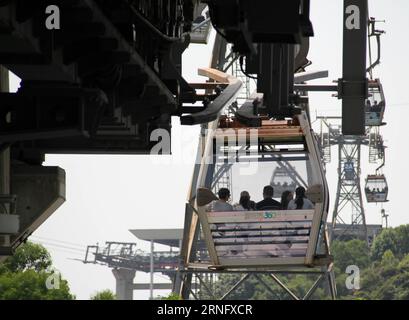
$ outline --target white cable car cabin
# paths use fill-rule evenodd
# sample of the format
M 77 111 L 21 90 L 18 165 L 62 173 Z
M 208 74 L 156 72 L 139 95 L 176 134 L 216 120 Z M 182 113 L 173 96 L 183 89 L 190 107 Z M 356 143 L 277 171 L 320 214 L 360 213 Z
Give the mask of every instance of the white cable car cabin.
M 388 187 L 386 179 L 384 175 L 382 174 L 378 174 L 374 175 L 368 175 L 366 179 L 365 190 L 367 201 L 369 203 L 387 202 L 388 191 Z
M 255 128 L 246 127 L 234 119 L 223 118 L 210 124 L 200 170 L 196 198 L 196 211 L 201 222 L 203 235 L 206 242 L 211 262 L 210 268 L 286 268 L 290 267 L 299 268 L 329 265 L 331 261 L 328 248 L 326 229 L 326 223 L 328 208 L 328 189 L 320 159 L 317 144 L 305 112 L 288 121 L 263 120 L 261 127 Z M 223 162 L 233 167 L 233 191 L 239 179 L 244 182 L 244 186 L 252 180 L 252 175 L 238 175 L 233 166 L 240 164 L 270 164 L 279 161 L 289 161 L 302 164 L 307 177 L 304 182 L 309 185 L 306 195 L 314 204 L 314 210 L 273 210 L 251 211 L 208 212 L 209 203 L 217 198 L 210 189 L 213 177 L 218 175 L 214 173 L 215 163 Z M 263 184 L 268 185 L 270 180 L 262 181 L 262 177 L 269 179 L 272 171 L 264 172 L 264 166 L 261 173 L 253 177 L 254 182 L 261 188 Z M 252 137 L 252 130 L 258 133 L 257 138 Z M 244 142 L 244 146 L 239 144 L 238 141 Z M 292 167 L 301 167 L 294 163 Z M 232 139 L 237 143 L 231 143 Z
M 353 161 L 346 161 L 344 165 L 344 175 L 345 179 L 351 181 L 355 180 L 356 176 L 355 170 L 355 166 Z
M 295 181 L 289 174 L 285 168 L 281 167 L 278 167 L 274 169 L 273 175 L 271 179 L 270 185 L 274 188 L 274 198 L 279 198 L 281 194 L 285 192 L 285 191 L 289 191 L 294 192 L 297 186 L 297 185 Z
M 383 123 L 383 119 L 386 105 L 385 98 L 382 85 L 379 79 L 369 81 L 368 95 L 369 94 L 367 101 L 366 99 L 365 116 L 365 122 L 366 126 L 381 126 Z

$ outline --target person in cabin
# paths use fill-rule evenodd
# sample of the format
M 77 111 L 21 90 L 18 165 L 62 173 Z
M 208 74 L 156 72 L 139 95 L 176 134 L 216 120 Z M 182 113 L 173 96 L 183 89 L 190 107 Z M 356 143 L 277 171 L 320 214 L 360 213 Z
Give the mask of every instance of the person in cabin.
M 228 203 L 230 197 L 230 193 L 229 189 L 225 188 L 220 188 L 218 192 L 218 198 L 220 199 L 212 201 L 209 205 L 208 210 L 208 211 L 217 212 L 226 212 L 233 211 L 233 207 L 232 205 Z
M 304 187 L 301 186 L 296 189 L 295 194 L 295 199 L 291 200 L 288 205 L 288 210 L 312 209 L 314 208 L 314 204 L 304 195 L 306 191 Z
M 293 200 L 294 195 L 292 191 L 287 190 L 283 192 L 281 196 L 281 208 L 282 210 L 286 210 L 288 209 L 288 205 L 291 200 Z
M 237 211 L 247 211 L 254 210 L 256 209 L 256 205 L 254 201 L 251 200 L 250 201 L 251 197 L 248 191 L 242 191 L 240 195 L 240 198 L 239 203 L 235 204 L 234 206 L 234 210 Z
M 263 200 L 257 203 L 256 208 L 256 210 L 281 210 L 281 203 L 273 199 L 274 193 L 274 188 L 270 185 L 268 185 L 264 187 L 263 192 Z

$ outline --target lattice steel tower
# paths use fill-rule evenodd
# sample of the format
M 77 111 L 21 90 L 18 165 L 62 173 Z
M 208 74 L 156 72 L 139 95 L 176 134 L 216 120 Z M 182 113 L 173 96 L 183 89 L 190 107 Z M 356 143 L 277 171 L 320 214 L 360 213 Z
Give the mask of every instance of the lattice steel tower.
M 361 158 L 362 146 L 367 146 L 369 149 L 369 163 L 377 163 L 380 161 L 384 162 L 385 156 L 383 140 L 378 127 L 368 127 L 364 136 L 346 136 L 342 135 L 342 129 L 340 123 L 341 117 L 317 117 L 321 122 L 321 126 L 319 139 L 320 143 L 322 160 L 325 164 L 331 162 L 331 146 L 337 146 L 338 150 L 338 179 L 337 188 L 331 224 L 332 224 L 331 232 L 333 240 L 336 233 L 336 238 L 346 238 L 357 237 L 370 242 L 368 236 L 363 198 L 363 194 L 361 186 Z
M 366 221 L 361 188 L 361 146 L 369 144 L 366 136 L 362 137 L 358 136 L 343 136 L 341 135 L 336 137 L 338 146 L 338 182 L 335 202 L 332 219 L 332 230 L 337 233 L 340 238 L 344 236 L 357 236 L 368 241 Z M 337 230 L 342 225 L 345 227 L 341 230 Z M 350 224 L 346 221 L 350 218 Z

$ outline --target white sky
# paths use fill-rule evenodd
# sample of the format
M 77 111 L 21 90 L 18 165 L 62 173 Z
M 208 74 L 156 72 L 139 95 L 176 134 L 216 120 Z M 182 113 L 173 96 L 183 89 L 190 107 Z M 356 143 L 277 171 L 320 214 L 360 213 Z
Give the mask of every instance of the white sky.
M 72 292 L 80 299 L 87 299 L 94 291 L 108 288 L 115 291 L 115 280 L 109 268 L 103 266 L 87 265 L 71 259 L 83 259 L 86 245 L 114 241 L 137 242 L 140 249 L 149 250 L 149 244 L 137 240 L 128 230 L 139 228 L 179 228 L 183 227 L 184 207 L 192 173 L 198 134 L 198 127 L 180 127 L 177 119 L 173 119 L 173 158 L 164 163 L 145 156 L 97 156 L 47 155 L 45 165 L 58 165 L 66 170 L 67 200 L 33 235 L 32 239 L 42 243 L 50 250 L 56 267 L 69 282 Z M 382 131 L 387 148 L 385 173 L 388 179 L 390 202 L 384 205 L 392 226 L 409 223 L 409 211 L 406 207 L 406 185 L 409 180 L 407 165 L 409 154 L 408 142 L 404 138 L 404 129 L 409 118 L 409 98 L 407 94 L 409 67 L 407 56 L 409 49 L 407 33 L 409 29 L 409 0 L 370 0 L 370 15 L 387 22 L 377 27 L 388 31 L 382 38 L 382 65 L 376 69 L 375 74 L 383 83 L 387 101 L 387 108 L 385 119 L 388 124 Z M 313 63 L 309 70 L 329 70 L 329 78 L 316 83 L 328 83 L 341 77 L 342 63 L 342 1 L 313 0 L 311 16 L 316 36 L 312 38 L 309 58 Z M 184 57 L 184 74 L 187 79 L 197 81 L 196 68 L 209 65 L 211 46 L 191 45 Z M 311 113 L 339 115 L 341 110 L 340 102 L 326 93 L 315 93 L 310 96 Z M 337 150 L 333 147 L 333 163 L 327 166 L 327 176 L 332 192 L 331 196 L 333 205 L 337 180 Z M 365 204 L 367 223 L 381 223 L 380 212 L 381 206 Z M 362 183 L 366 175 L 375 171 L 376 166 L 367 164 L 368 149 L 364 147 L 362 151 Z M 148 291 L 134 292 L 134 299 L 146 299 L 149 295 Z M 137 273 L 136 282 L 149 282 L 148 274 Z M 15 90 L 19 84 L 14 77 L 10 84 Z M 167 291 L 156 291 L 155 294 L 165 295 Z M 178 163 L 177 157 L 181 157 L 182 161 Z M 161 276 L 157 280 L 166 281 Z

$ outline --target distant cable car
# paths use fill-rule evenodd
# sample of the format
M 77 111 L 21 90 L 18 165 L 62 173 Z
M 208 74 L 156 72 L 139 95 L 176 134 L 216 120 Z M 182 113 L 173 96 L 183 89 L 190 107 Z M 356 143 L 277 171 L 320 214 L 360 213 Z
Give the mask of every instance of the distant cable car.
M 387 182 L 385 176 L 382 174 L 379 175 L 377 174 L 375 175 L 368 175 L 367 180 L 366 178 L 365 192 L 367 200 L 370 203 L 387 202 L 388 188 Z
M 365 122 L 366 126 L 379 126 L 383 124 L 383 119 L 385 108 L 385 99 L 382 86 L 378 78 L 370 82 L 368 91 L 369 95 L 368 99 L 366 100 L 365 115 Z
M 271 180 L 270 184 L 274 189 L 274 197 L 276 198 L 280 198 L 283 192 L 288 191 L 294 192 L 297 186 L 296 182 L 292 179 L 285 168 L 277 167 L 274 171 Z
M 354 180 L 355 178 L 355 173 L 354 162 L 352 161 L 348 161 L 344 164 L 344 168 L 345 178 L 347 180 Z

